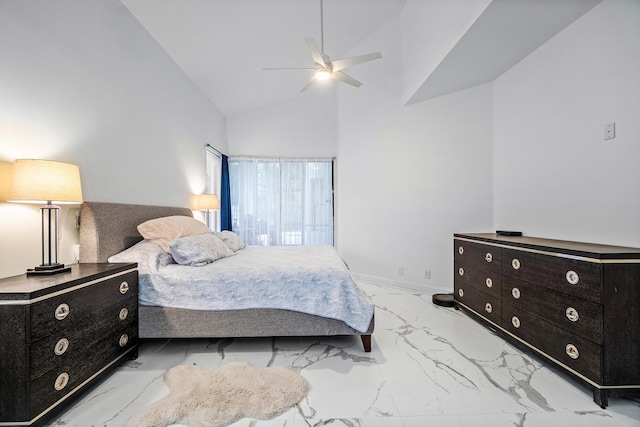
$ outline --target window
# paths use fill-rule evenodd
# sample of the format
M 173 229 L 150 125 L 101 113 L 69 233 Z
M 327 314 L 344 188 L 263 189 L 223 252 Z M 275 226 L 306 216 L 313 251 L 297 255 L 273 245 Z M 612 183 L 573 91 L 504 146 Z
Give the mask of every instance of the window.
M 221 182 L 220 176 L 221 174 L 221 154 L 207 143 L 205 146 L 206 160 L 206 185 L 205 192 L 208 194 L 221 194 L 220 190 Z M 220 231 L 219 210 L 212 210 L 205 213 L 207 223 L 212 230 L 216 231 Z
M 232 229 L 239 234 L 248 245 L 333 245 L 333 159 L 295 159 L 241 158 L 229 158 L 229 170 L 231 193 Z

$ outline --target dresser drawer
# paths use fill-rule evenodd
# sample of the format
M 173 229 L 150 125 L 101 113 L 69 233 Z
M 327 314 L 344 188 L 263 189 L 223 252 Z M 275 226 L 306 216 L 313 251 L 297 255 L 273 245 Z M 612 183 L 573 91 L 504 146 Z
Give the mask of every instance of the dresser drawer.
M 454 296 L 455 300 L 465 305 L 479 314 L 499 325 L 501 320 L 501 306 L 500 299 L 481 292 L 470 286 L 463 285 L 461 286 L 456 283 L 454 286 Z
M 568 258 L 509 249 L 503 249 L 502 256 L 502 274 L 518 281 L 525 281 L 537 284 L 570 295 L 600 303 L 602 291 L 601 287 L 602 277 L 602 264 Z
M 81 326 L 71 325 L 46 338 L 31 343 L 30 348 L 31 380 L 38 378 L 51 370 L 58 369 L 71 361 L 78 361 L 85 357 L 90 346 L 95 345 L 95 341 L 112 334 L 116 331 L 128 328 L 137 323 L 137 296 L 132 294 L 121 303 L 111 306 L 97 312 L 89 318 L 84 320 Z
M 137 295 L 137 270 L 129 273 L 113 277 L 99 283 L 99 286 L 91 285 L 55 296 L 33 304 L 31 308 L 31 330 L 30 341 L 32 342 L 52 334 L 55 335 L 67 330 L 70 326 L 84 323 L 85 319 L 95 314 L 97 307 L 115 304 L 128 299 L 130 295 Z
M 489 245 L 455 239 L 454 242 L 454 259 L 462 262 L 470 269 L 480 269 L 488 271 L 500 272 L 501 264 L 501 248 Z
M 492 270 L 484 269 L 476 269 L 468 266 L 465 260 L 454 259 L 454 268 L 455 280 L 459 285 L 467 287 L 472 287 L 481 292 L 485 293 L 494 298 L 500 298 L 501 294 L 501 286 L 502 278 L 500 274 Z
M 508 305 L 515 307 L 519 310 L 525 311 L 556 325 L 570 333 L 575 334 L 601 345 L 603 341 L 603 310 L 601 305 L 526 282 L 515 281 L 511 278 L 505 278 L 502 294 L 503 315 L 510 323 L 511 314 L 506 312 Z
M 72 391 L 95 374 L 101 369 L 131 348 L 137 346 L 137 324 L 121 324 L 118 328 L 100 336 L 94 334 L 90 341 L 85 341 L 85 346 L 71 358 L 67 358 L 54 369 L 50 370 L 31 382 L 29 399 L 30 409 L 36 413 L 42 412 Z M 121 337 L 126 336 L 126 340 Z
M 578 336 L 538 317 L 517 308 L 505 302 L 503 306 L 503 318 L 502 327 L 542 352 L 548 355 L 586 377 L 602 384 L 603 347 L 586 339 Z

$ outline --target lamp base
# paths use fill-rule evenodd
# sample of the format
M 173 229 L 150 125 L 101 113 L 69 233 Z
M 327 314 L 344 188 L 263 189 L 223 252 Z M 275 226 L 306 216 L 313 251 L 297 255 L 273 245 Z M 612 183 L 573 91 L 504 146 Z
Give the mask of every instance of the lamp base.
M 71 267 L 67 267 L 63 264 L 50 264 L 48 265 L 43 265 L 37 266 L 32 269 L 28 269 L 26 273 L 28 277 L 31 276 L 38 275 L 36 276 L 52 275 L 71 271 Z

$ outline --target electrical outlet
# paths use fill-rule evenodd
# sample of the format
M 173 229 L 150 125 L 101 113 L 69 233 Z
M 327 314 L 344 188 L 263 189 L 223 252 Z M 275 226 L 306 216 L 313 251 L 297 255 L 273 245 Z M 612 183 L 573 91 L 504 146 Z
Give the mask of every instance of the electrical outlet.
M 605 135 L 604 140 L 609 140 L 615 138 L 615 122 L 613 122 L 605 125 Z
M 398 275 L 400 276 L 404 276 L 404 267 L 398 267 Z
M 431 279 L 431 271 L 429 270 L 425 270 L 424 275 L 424 279 Z

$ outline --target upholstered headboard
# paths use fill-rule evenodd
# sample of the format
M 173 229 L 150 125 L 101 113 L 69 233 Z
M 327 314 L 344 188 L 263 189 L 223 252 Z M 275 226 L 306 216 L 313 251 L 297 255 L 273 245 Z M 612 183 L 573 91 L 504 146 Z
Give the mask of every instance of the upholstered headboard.
M 80 262 L 84 263 L 99 262 L 106 262 L 109 257 L 143 240 L 136 227 L 143 222 L 151 219 L 175 215 L 180 215 L 193 217 L 192 211 L 188 208 L 156 206 L 98 202 L 84 202 L 81 207 L 80 226 Z

